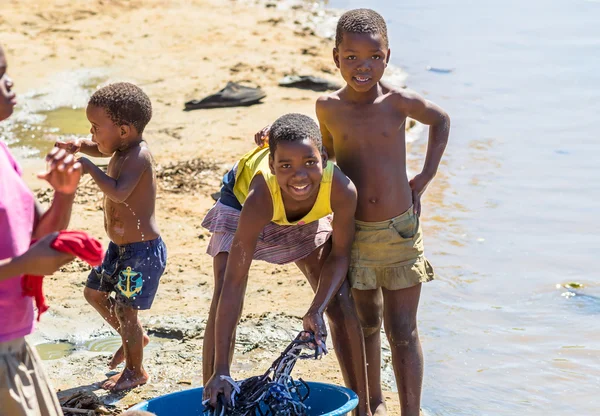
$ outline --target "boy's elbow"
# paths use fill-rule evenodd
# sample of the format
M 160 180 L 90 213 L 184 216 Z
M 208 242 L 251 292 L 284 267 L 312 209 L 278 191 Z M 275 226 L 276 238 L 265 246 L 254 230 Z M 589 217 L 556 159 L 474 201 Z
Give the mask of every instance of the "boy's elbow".
M 442 110 L 440 124 L 442 128 L 443 128 L 447 131 L 449 131 L 451 123 L 451 121 L 450 116 L 446 112 Z
M 442 110 L 438 119 L 436 123 L 432 125 L 436 132 L 435 136 L 437 141 L 443 141 L 445 144 L 448 140 L 451 122 L 450 117 L 447 113 Z

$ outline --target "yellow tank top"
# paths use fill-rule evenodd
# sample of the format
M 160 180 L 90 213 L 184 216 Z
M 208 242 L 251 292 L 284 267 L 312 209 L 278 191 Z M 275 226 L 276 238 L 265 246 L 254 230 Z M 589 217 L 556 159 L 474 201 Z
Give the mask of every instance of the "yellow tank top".
M 303 225 L 315 221 L 332 213 L 330 198 L 333 174 L 335 167 L 333 163 L 328 163 L 324 170 L 317 198 L 313 207 L 310 212 L 297 222 L 289 222 L 287 218 L 279 185 L 275 176 L 271 172 L 269 166 L 269 147 L 265 148 L 256 148 L 242 157 L 238 163 L 233 191 L 239 202 L 243 205 L 248 195 L 250 185 L 255 175 L 262 174 L 268 186 L 273 202 L 273 215 L 272 222 L 281 225 Z

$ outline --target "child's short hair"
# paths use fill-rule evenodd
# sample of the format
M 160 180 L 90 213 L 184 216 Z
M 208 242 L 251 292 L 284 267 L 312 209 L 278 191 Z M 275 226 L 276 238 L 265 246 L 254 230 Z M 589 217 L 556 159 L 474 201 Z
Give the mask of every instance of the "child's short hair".
M 307 138 L 311 139 L 320 152 L 322 149 L 322 137 L 318 126 L 313 119 L 305 115 L 296 113 L 289 113 L 278 118 L 271 126 L 269 132 L 269 144 L 271 156 L 273 155 L 277 147 L 280 142 L 292 142 L 301 141 Z
M 343 14 L 338 21 L 336 31 L 335 45 L 336 49 L 342 41 L 344 33 L 357 33 L 380 34 L 387 48 L 389 44 L 388 42 L 387 27 L 385 21 L 380 14 L 370 9 L 363 9 L 365 8 L 351 10 Z
M 126 411 L 126 412 L 121 415 L 123 416 L 156 416 L 155 414 L 150 412 L 137 410 L 129 410 L 131 411 Z
M 142 89 L 131 83 L 122 82 L 108 85 L 96 91 L 90 98 L 89 104 L 99 107 L 104 108 L 111 119 L 116 125 L 128 124 L 133 125 L 139 133 L 142 133 L 145 127 L 152 117 L 152 107 L 150 99 L 142 90 Z

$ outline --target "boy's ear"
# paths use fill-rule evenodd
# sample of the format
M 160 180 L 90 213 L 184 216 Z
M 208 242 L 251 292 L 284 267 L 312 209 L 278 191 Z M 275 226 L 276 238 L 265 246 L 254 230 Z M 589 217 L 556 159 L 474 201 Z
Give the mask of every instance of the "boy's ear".
M 275 175 L 274 163 L 274 159 L 272 153 L 270 153 L 269 158 L 269 166 L 271 174 Z
M 391 55 L 391 50 L 389 47 L 387 53 L 386 62 L 385 60 L 386 65 L 389 64 L 390 59 Z
M 339 51 L 337 48 L 333 48 L 333 52 L 332 50 L 333 55 L 333 59 L 335 64 L 338 69 L 340 68 Z
M 119 131 L 121 139 L 128 138 L 132 132 L 132 129 L 130 125 L 129 125 L 124 124 L 119 126 Z

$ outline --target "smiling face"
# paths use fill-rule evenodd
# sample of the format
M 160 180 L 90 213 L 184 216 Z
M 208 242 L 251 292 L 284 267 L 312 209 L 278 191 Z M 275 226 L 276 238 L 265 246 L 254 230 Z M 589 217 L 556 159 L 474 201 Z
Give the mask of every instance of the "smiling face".
M 270 159 L 270 165 L 272 173 L 276 176 L 279 185 L 283 193 L 294 201 L 300 202 L 308 200 L 318 193 L 319 188 L 323 174 L 323 170 L 326 163 L 326 159 L 311 139 L 307 138 L 303 140 L 291 142 L 283 141 L 279 142 L 273 156 Z
M 90 132 L 92 135 L 92 141 L 98 145 L 98 150 L 105 155 L 111 155 L 119 148 L 123 141 L 122 137 L 125 132 L 122 126 L 116 125 L 111 119 L 104 108 L 92 105 L 88 105 L 86 112 L 87 117 L 91 124 Z
M 12 90 L 14 84 L 13 83 L 6 73 L 7 69 L 7 62 L 2 47 L 0 47 L 0 121 L 6 119 L 13 113 L 13 109 L 17 102 L 15 93 Z
M 390 57 L 390 51 L 380 33 L 360 33 L 344 32 L 341 43 L 333 51 L 335 64 L 340 70 L 342 76 L 349 86 L 357 92 L 366 92 L 375 86 L 381 80 Z

